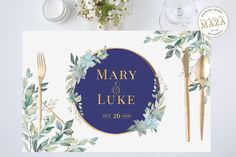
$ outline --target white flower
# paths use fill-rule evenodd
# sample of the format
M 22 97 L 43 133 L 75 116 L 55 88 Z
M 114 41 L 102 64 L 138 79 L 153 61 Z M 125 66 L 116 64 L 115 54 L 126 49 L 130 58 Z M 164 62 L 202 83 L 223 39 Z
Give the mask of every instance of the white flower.
M 116 13 L 120 15 L 123 13 L 119 10 L 117 10 Z
M 94 18 L 96 16 L 95 11 L 96 10 L 90 10 L 88 14 L 87 15 L 88 18 Z
M 116 6 L 120 5 L 121 1 L 122 0 L 110 0 L 108 1 L 111 5 L 112 4 Z
M 108 15 L 111 16 L 115 14 L 117 12 L 114 10 L 112 10 L 108 12 Z
M 86 0 L 86 4 L 85 4 L 88 10 L 89 9 L 93 9 L 95 4 L 94 0 Z

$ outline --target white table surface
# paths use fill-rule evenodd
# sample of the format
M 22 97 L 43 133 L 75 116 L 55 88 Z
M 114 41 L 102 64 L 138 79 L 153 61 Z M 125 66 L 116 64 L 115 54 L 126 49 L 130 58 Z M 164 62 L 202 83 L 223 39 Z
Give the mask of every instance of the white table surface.
M 59 25 L 46 21 L 42 16 L 41 11 L 41 7 L 43 0 L 1 0 L 0 9 L 0 55 L 0 69 L 1 73 L 0 78 L 0 126 L 1 124 L 0 133 L 0 152 L 1 156 L 52 156 L 49 154 L 31 154 L 21 153 L 21 102 L 22 86 L 21 82 L 22 78 L 22 58 L 22 30 L 96 30 L 96 25 L 90 25 L 81 22 L 81 20 L 73 16 L 66 23 Z M 225 156 L 232 157 L 236 156 L 236 133 L 236 105 L 235 86 L 236 74 L 234 68 L 236 65 L 236 54 L 234 46 L 235 42 L 234 35 L 236 35 L 236 12 L 235 10 L 236 2 L 232 0 L 199 0 L 201 9 L 210 5 L 219 6 L 228 12 L 230 25 L 228 31 L 221 38 L 213 39 L 212 50 L 212 113 L 212 153 L 156 153 L 148 154 L 150 156 L 160 156 L 168 157 L 173 156 L 190 157 L 192 156 L 221 157 Z M 161 11 L 163 0 L 134 0 L 133 13 L 128 19 L 127 23 L 124 24 L 124 30 L 153 30 L 160 29 L 158 25 L 158 17 Z M 86 153 L 80 156 L 101 156 L 105 157 L 112 156 L 143 156 L 147 154 L 105 154 L 91 154 Z M 57 153 L 52 155 L 59 156 L 78 156 L 77 152 L 73 154 Z
M 8 0 L 8 3 L 4 2 L 5 5 L 1 5 L 1 8 L 3 8 L 5 14 L 8 14 L 8 19 L 7 16 L 2 15 L 6 20 L 12 23 L 18 23 L 17 26 L 24 30 L 32 30 L 30 29 L 37 30 L 39 29 L 44 30 L 97 30 L 97 25 L 93 23 L 89 22 L 85 22 L 82 18 L 77 17 L 73 11 L 71 16 L 65 23 L 59 24 L 52 23 L 48 21 L 42 16 L 41 7 L 44 1 L 45 0 L 21 0 L 20 3 L 12 0 Z M 164 0 L 132 0 L 133 4 L 133 11 L 131 15 L 126 18 L 126 22 L 123 26 L 123 30 L 155 30 L 160 29 L 158 22 L 159 15 L 162 11 Z M 212 5 L 217 5 L 213 0 L 199 0 L 199 8 L 201 9 L 207 6 Z M 72 7 L 73 7 L 74 0 L 64 0 Z M 15 14 L 18 18 L 14 18 Z

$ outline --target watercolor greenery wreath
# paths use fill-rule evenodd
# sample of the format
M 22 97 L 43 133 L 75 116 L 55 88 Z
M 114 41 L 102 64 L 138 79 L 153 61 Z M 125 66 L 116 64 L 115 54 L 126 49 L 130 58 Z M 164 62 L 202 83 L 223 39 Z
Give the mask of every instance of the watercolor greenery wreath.
M 131 0 L 76 0 L 75 4 L 76 12 L 77 15 L 83 17 L 88 20 L 96 20 L 99 24 L 99 28 L 104 28 L 110 21 L 114 26 L 118 26 L 120 23 L 123 17 L 128 13 L 129 7 L 129 1 Z
M 200 31 L 191 31 L 181 32 L 181 33 L 177 35 L 173 35 L 173 33 L 172 32 L 164 31 L 155 31 L 153 36 L 148 36 L 145 38 L 144 43 L 154 43 L 160 41 L 166 43 L 167 45 L 165 48 L 167 52 L 166 51 L 165 59 L 169 59 L 174 57 L 174 56 L 178 58 L 181 62 L 184 53 L 183 52 L 184 49 L 187 48 L 189 49 L 189 60 L 190 64 L 189 75 L 191 79 L 190 80 L 189 91 L 196 91 L 197 89 L 201 90 L 201 86 L 199 81 L 196 77 L 194 73 L 194 70 L 196 66 L 198 60 L 201 55 L 204 55 L 208 57 L 210 62 L 211 55 L 210 50 L 210 40 L 208 37 L 204 36 L 202 32 Z M 204 89 L 205 91 L 204 102 L 207 103 L 207 99 L 210 94 L 210 77 L 208 77 L 205 81 Z M 185 73 L 182 70 L 181 74 Z
M 73 137 L 74 131 L 71 129 L 73 124 L 73 119 L 62 123 L 60 118 L 55 116 L 55 114 L 52 114 L 58 100 L 52 99 L 43 101 L 43 114 L 44 116 L 42 120 L 43 124 L 42 128 L 39 133 L 36 125 L 37 119 L 37 113 L 36 115 L 37 107 L 37 101 L 38 93 L 37 95 L 38 87 L 33 83 L 28 82 L 33 77 L 33 73 L 28 68 L 25 76 L 23 79 L 23 109 L 22 107 L 23 120 L 22 124 L 23 128 L 22 132 L 23 140 L 23 151 L 30 152 L 52 152 L 57 150 L 61 151 L 72 152 L 82 152 L 86 151 L 86 144 L 94 145 L 98 138 L 96 137 L 89 139 L 85 139 L 79 140 Z M 48 82 L 42 84 L 42 90 L 46 92 L 47 88 Z
M 80 115 L 83 116 L 82 107 L 82 98 L 80 94 L 76 92 L 75 93 L 75 88 L 76 84 L 79 84 L 81 79 L 85 79 L 86 74 L 88 69 L 93 67 L 97 64 L 101 63 L 102 60 L 106 59 L 108 55 L 105 48 L 102 49 L 97 51 L 93 53 L 92 52 L 91 50 L 87 50 L 87 52 L 83 56 L 79 58 L 77 55 L 75 57 L 72 53 L 71 55 L 70 58 L 71 63 L 69 71 L 69 73 L 66 78 L 66 83 L 67 81 L 66 87 L 66 91 L 68 95 L 68 96 L 67 100 L 70 102 L 69 111 L 73 113 L 77 119 L 78 119 Z M 78 113 L 76 105 L 78 105 L 79 113 Z
M 71 54 L 70 59 L 71 63 L 68 76 L 66 77 L 67 83 L 66 88 L 68 96 L 68 100 L 71 104 L 69 108 L 70 112 L 73 112 L 76 118 L 80 118 L 80 114 L 83 118 L 83 110 L 82 112 L 83 107 L 82 98 L 80 94 L 76 92 L 75 93 L 75 88 L 76 84 L 79 84 L 81 79 L 85 79 L 87 72 L 88 68 L 93 68 L 96 64 L 100 64 L 102 60 L 106 59 L 108 56 L 107 52 L 105 47 L 104 49 L 102 49 L 92 53 L 91 50 L 88 50 L 85 55 L 81 56 L 80 58 L 76 55 Z M 155 78 L 154 77 L 153 95 L 151 95 L 155 98 L 155 102 L 150 102 L 148 103 L 143 115 L 144 116 L 144 120 L 134 120 L 134 125 L 130 126 L 127 130 L 131 132 L 133 131 L 137 131 L 140 137 L 142 135 L 146 135 L 146 134 L 148 130 L 157 132 L 157 127 L 161 120 L 165 110 L 165 106 L 164 101 L 165 100 L 164 93 L 167 89 L 166 85 L 163 84 L 163 79 L 160 74 L 157 76 L 160 82 L 159 82 L 162 87 L 158 87 L 157 79 Z M 78 111 L 77 109 L 76 105 L 78 105 Z M 158 93 L 157 89 L 160 89 Z

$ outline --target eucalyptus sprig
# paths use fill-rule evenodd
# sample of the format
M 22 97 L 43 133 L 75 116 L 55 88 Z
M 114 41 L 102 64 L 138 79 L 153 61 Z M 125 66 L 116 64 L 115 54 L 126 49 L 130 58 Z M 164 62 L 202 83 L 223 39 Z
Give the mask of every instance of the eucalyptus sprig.
M 127 14 L 129 7 L 129 1 L 131 0 L 76 0 L 75 7 L 77 8 L 77 12 L 76 12 L 78 16 L 81 16 L 88 20 L 95 20 L 99 23 L 99 27 L 102 28 L 110 22 L 115 26 L 118 26 L 120 23 L 123 17 Z
M 94 145 L 97 140 L 97 138 L 79 140 L 73 137 L 72 124 L 73 126 L 73 120 L 68 121 L 64 124 L 57 120 L 55 116 L 52 114 L 44 107 L 43 110 L 43 126 L 39 133 L 37 127 L 35 124 L 37 124 L 36 112 L 37 110 L 37 98 L 38 98 L 36 85 L 34 83 L 30 83 L 29 80 L 33 77 L 33 73 L 27 68 L 26 74 L 23 80 L 23 106 L 22 108 L 23 120 L 22 124 L 23 128 L 22 132 L 23 140 L 23 151 L 32 152 L 52 152 L 58 149 L 61 151 L 71 151 L 82 152 L 86 150 L 85 144 L 89 144 Z M 55 99 L 51 99 L 48 101 L 43 101 L 43 105 L 52 110 L 55 106 L 57 102 Z M 48 83 L 43 83 L 42 87 L 44 92 L 48 89 L 46 87 Z
M 158 85 L 157 78 L 154 78 L 153 95 L 152 95 L 155 100 L 154 102 L 149 102 L 147 108 L 146 106 L 145 113 L 142 115 L 144 116 L 144 120 L 134 120 L 134 125 L 131 125 L 128 129 L 128 131 L 137 131 L 139 136 L 146 135 L 148 130 L 152 131 L 157 132 L 157 128 L 162 119 L 163 116 L 165 111 L 166 105 L 164 104 L 165 98 L 164 93 L 167 89 L 167 87 L 168 86 L 164 85 L 162 76 L 160 74 L 158 75 L 159 83 Z M 159 86 L 160 84 L 160 88 Z
M 102 60 L 106 59 L 108 55 L 106 51 L 106 48 L 99 50 L 92 53 L 91 50 L 88 50 L 85 55 L 84 55 L 79 58 L 77 55 L 75 56 L 72 54 L 71 53 L 70 59 L 71 63 L 69 71 L 69 73 L 66 78 L 67 85 L 66 86 L 66 91 L 68 95 L 67 101 L 68 100 L 70 104 L 69 111 L 72 112 L 72 110 L 76 118 L 79 118 L 79 115 L 84 116 L 83 115 L 82 109 L 83 107 L 82 101 L 82 97 L 79 93 L 75 92 L 75 88 L 76 84 L 79 84 L 81 79 L 85 79 L 87 72 L 88 69 L 93 67 L 97 64 L 101 63 Z M 81 114 L 78 114 L 78 113 L 76 105 L 78 105 L 79 113 Z
M 155 31 L 153 36 L 148 36 L 145 38 L 144 43 L 154 43 L 158 41 L 160 41 L 165 43 L 168 45 L 164 48 L 166 49 L 165 55 L 165 59 L 169 59 L 174 57 L 175 55 L 181 62 L 184 53 L 184 49 L 188 48 L 189 52 L 190 62 L 189 76 L 191 76 L 191 80 L 189 87 L 189 91 L 194 91 L 198 89 L 200 90 L 201 88 L 199 81 L 196 77 L 194 73 L 194 70 L 196 66 L 196 64 L 200 56 L 203 55 L 208 56 L 210 62 L 211 55 L 210 50 L 211 46 L 210 45 L 210 39 L 204 35 L 201 31 L 191 31 L 181 32 L 180 34 L 176 34 L 176 35 L 171 32 L 165 31 Z M 205 81 L 204 90 L 205 88 L 205 103 L 207 103 L 207 99 L 210 94 L 210 77 L 208 77 Z M 183 70 L 182 73 L 183 75 Z

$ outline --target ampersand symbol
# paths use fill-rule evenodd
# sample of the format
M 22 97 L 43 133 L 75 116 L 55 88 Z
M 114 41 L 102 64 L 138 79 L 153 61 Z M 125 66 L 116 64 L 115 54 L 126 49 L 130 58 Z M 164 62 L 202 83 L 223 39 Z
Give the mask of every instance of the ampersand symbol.
M 115 81 L 115 83 L 113 87 L 112 88 L 112 92 L 114 95 L 118 95 L 120 92 L 120 86 L 119 88 L 120 85 L 118 81 Z

